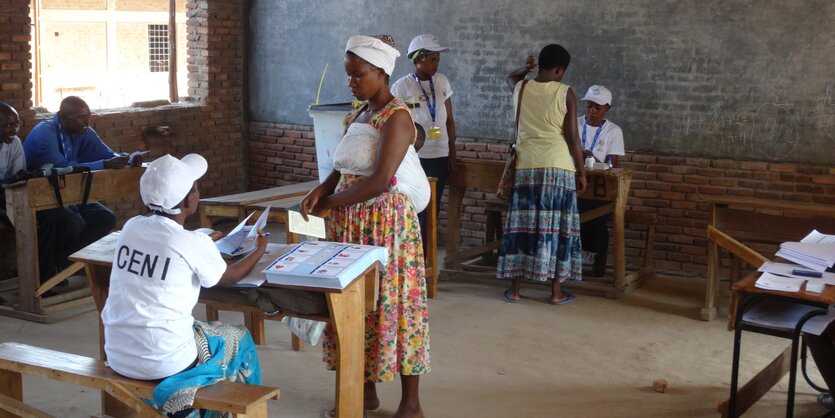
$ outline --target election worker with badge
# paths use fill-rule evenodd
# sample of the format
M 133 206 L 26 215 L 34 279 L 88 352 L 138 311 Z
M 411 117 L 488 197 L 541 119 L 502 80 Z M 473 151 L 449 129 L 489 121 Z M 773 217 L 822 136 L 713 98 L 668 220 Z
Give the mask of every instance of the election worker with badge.
M 449 48 L 440 45 L 433 34 L 417 35 L 410 43 L 406 55 L 416 65 L 413 72 L 397 80 L 392 86 L 391 90 L 394 95 L 408 104 L 419 104 L 411 110 L 414 121 L 423 128 L 426 134 L 425 143 L 419 151 L 420 163 L 427 176 L 437 178 L 436 191 L 439 203 L 449 174 L 454 168 L 456 135 L 451 100 L 453 92 L 447 78 L 438 72 L 441 52 L 448 52 Z M 426 233 L 426 210 L 418 214 L 425 247 Z M 441 207 L 435 207 L 439 213 Z

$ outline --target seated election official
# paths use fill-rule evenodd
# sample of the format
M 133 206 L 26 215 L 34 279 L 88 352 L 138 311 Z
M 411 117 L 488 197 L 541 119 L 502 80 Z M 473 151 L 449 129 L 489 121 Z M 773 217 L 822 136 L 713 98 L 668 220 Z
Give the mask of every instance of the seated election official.
M 604 86 L 593 85 L 588 90 L 585 96 L 579 100 L 587 102 L 585 115 L 579 116 L 577 123 L 581 145 L 585 159 L 593 158 L 596 163 L 608 163 L 613 167 L 617 165 L 618 157 L 625 154 L 622 131 L 620 127 L 605 118 L 606 113 L 610 110 L 612 101 L 612 92 Z M 607 224 L 612 215 L 606 215 L 581 224 L 581 238 L 583 251 L 594 253 L 594 261 L 592 271 L 592 277 L 599 277 L 604 275 L 608 248 L 609 233 Z M 588 199 L 578 199 L 578 206 L 581 213 L 609 203 L 603 201 Z
M 249 273 L 266 250 L 267 238 L 259 234 L 257 249 L 233 264 L 227 265 L 210 236 L 204 233 L 183 229 L 185 220 L 197 212 L 200 195 L 196 182 L 207 170 L 207 161 L 198 154 L 189 154 L 180 160 L 168 154 L 150 163 L 140 181 L 140 192 L 143 202 L 151 210 L 147 216 L 137 216 L 127 221 L 117 241 L 110 281 L 110 291 L 101 315 L 104 328 L 105 350 L 110 367 L 115 371 L 130 378 L 148 380 L 164 379 L 154 391 L 154 404 L 165 412 L 177 417 L 188 416 L 197 387 L 223 380 L 260 384 L 260 367 L 252 338 L 244 326 L 196 321 L 192 315 L 202 287 L 233 285 Z M 222 361 L 208 361 L 217 355 Z M 207 382 L 195 386 L 196 381 Z
M 115 153 L 107 146 L 89 125 L 90 117 L 90 108 L 81 98 L 70 96 L 61 101 L 60 110 L 53 117 L 42 121 L 32 129 L 23 144 L 28 170 L 40 169 L 46 166 L 59 167 L 81 166 L 96 170 L 107 168 L 123 168 L 129 165 L 141 165 L 141 157 L 131 160 L 128 156 Z M 49 219 L 55 226 L 49 226 L 54 235 L 46 240 L 52 246 L 40 252 L 41 264 L 41 280 L 43 281 L 69 265 L 67 257 L 74 252 L 88 245 L 109 233 L 115 225 L 116 217 L 108 208 L 96 202 L 90 202 L 85 207 L 71 206 L 51 210 L 49 214 L 39 214 L 39 229 L 42 216 Z M 59 243 L 68 241 L 72 244 L 65 247 Z
M 20 172 L 26 170 L 26 161 L 24 149 L 18 135 L 21 123 L 21 119 L 17 111 L 10 105 L 0 101 L 0 182 L 18 182 Z M 54 254 L 63 252 L 67 254 L 79 236 L 71 230 L 60 229 L 56 220 L 56 210 L 45 210 L 37 213 L 38 246 L 40 278 L 41 282 L 46 281 L 56 273 Z M 0 188 L 0 222 L 9 222 L 5 211 L 5 192 Z

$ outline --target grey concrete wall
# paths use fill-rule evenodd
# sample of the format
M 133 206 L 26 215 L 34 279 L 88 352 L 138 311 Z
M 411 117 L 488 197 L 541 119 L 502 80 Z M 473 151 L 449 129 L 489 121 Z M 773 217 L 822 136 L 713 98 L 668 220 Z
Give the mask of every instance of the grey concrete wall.
M 681 0 L 602 0 L 595 2 L 575 0 L 480 1 L 474 0 L 401 2 L 345 0 L 254 0 L 251 19 L 250 86 L 251 120 L 310 125 L 306 109 L 314 100 L 323 67 L 329 65 L 319 102 L 351 101 L 342 64 L 345 41 L 353 34 L 392 33 L 402 53 L 392 81 L 414 69 L 404 53 L 413 35 L 432 32 L 453 50 L 442 56 L 440 71 L 448 76 L 455 92 L 453 101 L 459 136 L 507 139 L 512 129 L 511 95 L 504 83 L 505 74 L 548 43 L 562 43 L 573 55 L 566 79 L 580 98 L 590 84 L 604 84 L 614 92 L 614 106 L 608 117 L 624 129 L 627 150 L 666 154 L 793 162 L 830 163 L 835 140 L 835 2 L 828 0 Z

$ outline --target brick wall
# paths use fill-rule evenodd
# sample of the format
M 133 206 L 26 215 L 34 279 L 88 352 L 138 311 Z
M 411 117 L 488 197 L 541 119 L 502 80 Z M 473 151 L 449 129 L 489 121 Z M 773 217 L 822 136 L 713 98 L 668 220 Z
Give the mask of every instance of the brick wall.
M 150 159 L 169 153 L 179 156 L 192 152 L 202 153 L 209 161 L 209 170 L 200 183 L 201 195 L 208 196 L 244 191 L 246 186 L 245 147 L 242 122 L 243 44 L 242 7 L 239 3 L 220 0 L 188 1 L 188 20 L 186 28 L 180 35 L 187 39 L 191 102 L 148 109 L 118 109 L 106 111 L 96 111 L 91 119 L 91 124 L 114 150 L 151 149 Z M 23 138 L 39 119 L 50 117 L 50 114 L 36 114 L 32 108 L 32 90 L 30 66 L 30 35 L 28 1 L 0 5 L 0 76 L 2 87 L 2 100 L 7 101 L 18 109 L 26 120 Z M 128 217 L 138 214 L 142 208 L 141 202 L 137 199 L 104 202 L 117 212 L 120 226 Z M 165 137 L 150 137 L 144 143 L 141 133 L 144 126 L 169 126 L 172 134 Z M 13 269 L 11 246 L 0 246 L 0 277 Z
M 107 0 L 41 0 L 42 9 L 61 9 L 84 10 L 107 10 Z
M 830 204 L 835 204 L 835 169 L 829 166 L 664 156 L 640 153 L 633 153 L 621 159 L 621 167 L 634 170 L 628 209 L 658 213 L 654 257 L 659 270 L 704 274 L 706 259 L 708 205 L 699 201 L 700 197 L 727 195 Z M 250 183 L 253 189 L 318 179 L 311 126 L 267 123 L 252 121 L 250 125 Z M 486 217 L 483 202 L 490 197 L 490 193 L 467 191 L 461 218 L 463 247 L 482 244 Z M 502 141 L 459 137 L 458 154 L 459 158 L 492 159 L 506 159 L 507 144 Z M 626 238 L 628 264 L 639 265 L 643 256 L 644 226 L 634 226 L 627 229 Z M 439 244 L 445 242 L 447 195 L 441 200 L 442 210 L 439 220 Z M 763 253 L 773 253 L 777 248 L 765 246 L 754 246 Z
M 116 10 L 133 11 L 151 11 L 168 10 L 169 6 L 169 0 L 116 0 Z M 184 9 L 186 1 L 184 0 L 176 0 L 176 10 L 180 11 Z

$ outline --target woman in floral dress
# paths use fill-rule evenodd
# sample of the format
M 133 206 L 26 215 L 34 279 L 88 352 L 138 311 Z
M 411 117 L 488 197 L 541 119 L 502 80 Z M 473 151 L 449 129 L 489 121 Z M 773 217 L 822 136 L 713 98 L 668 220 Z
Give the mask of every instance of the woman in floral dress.
M 329 240 L 387 247 L 389 258 L 380 285 L 377 311 L 366 316 L 365 373 L 365 410 L 376 410 L 380 403 L 376 393 L 376 383 L 390 381 L 400 373 L 402 385 L 402 397 L 395 418 L 423 416 L 418 394 L 419 376 L 429 371 L 428 311 L 422 247 L 417 212 L 422 210 L 428 200 L 429 185 L 414 148 L 415 130 L 411 116 L 405 105 L 389 91 L 388 82 L 398 53 L 391 37 L 383 35 L 377 37 L 353 36 L 346 47 L 345 69 L 352 94 L 363 103 L 346 117 L 346 132 L 334 155 L 334 170 L 324 182 L 305 197 L 301 205 L 302 214 L 330 211 Z M 324 344 L 324 358 L 328 368 L 335 369 L 335 340 L 330 332 L 326 331 Z

